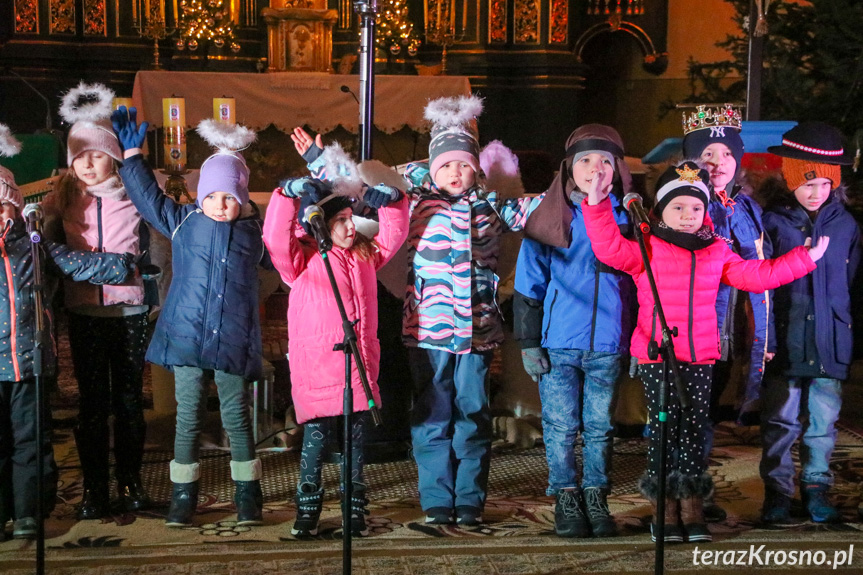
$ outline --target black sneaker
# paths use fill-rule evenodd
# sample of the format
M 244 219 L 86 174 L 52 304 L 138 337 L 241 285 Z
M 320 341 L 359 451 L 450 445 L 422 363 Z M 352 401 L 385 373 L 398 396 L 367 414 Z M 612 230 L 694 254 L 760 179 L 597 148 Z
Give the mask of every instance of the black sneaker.
M 617 532 L 615 521 L 611 515 L 607 503 L 607 494 L 605 489 L 594 487 L 583 489 L 584 499 L 593 537 L 608 537 L 615 536 Z
M 768 487 L 765 491 L 765 498 L 762 510 L 761 519 L 763 523 L 768 524 L 780 525 L 792 523 L 791 514 L 791 498 Z
M 32 517 L 26 517 L 15 520 L 13 524 L 13 533 L 12 535 L 14 539 L 26 539 L 31 540 L 36 538 L 37 534 L 37 521 Z
M 453 523 L 453 510 L 445 507 L 434 507 L 425 511 L 426 514 L 425 519 L 425 524 L 436 525 L 447 525 Z
M 479 526 L 482 522 L 482 510 L 476 507 L 470 506 L 457 506 L 455 510 L 457 518 L 457 525 L 461 526 L 470 527 Z
M 575 537 L 579 538 L 588 537 L 590 533 L 588 521 L 582 509 L 582 499 L 580 491 L 576 490 L 563 490 L 556 495 L 554 532 L 561 537 Z

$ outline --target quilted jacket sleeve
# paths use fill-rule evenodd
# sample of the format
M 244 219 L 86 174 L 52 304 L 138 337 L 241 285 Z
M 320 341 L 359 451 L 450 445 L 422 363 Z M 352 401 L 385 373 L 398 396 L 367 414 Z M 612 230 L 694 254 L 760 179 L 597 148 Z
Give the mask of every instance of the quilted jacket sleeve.
M 383 267 L 395 254 L 406 240 L 409 230 L 409 212 L 410 202 L 408 197 L 403 194 L 399 200 L 377 210 L 379 221 L 379 230 L 374 239 L 381 250 L 376 265 L 376 269 Z
M 604 263 L 631 275 L 638 274 L 644 270 L 640 249 L 636 241 L 626 239 L 621 233 L 617 222 L 615 221 L 610 200 L 607 198 L 595 206 L 589 205 L 586 199 L 582 202 L 582 208 L 586 229 L 591 242 L 591 246 L 597 258 Z
M 175 230 L 189 213 L 195 209 L 195 205 L 182 205 L 175 202 L 163 193 L 159 187 L 152 169 L 146 163 L 142 154 L 138 154 L 125 159 L 120 170 L 120 175 L 128 195 L 143 218 L 162 234 L 170 238 Z
M 726 259 L 723 266 L 722 282 L 742 290 L 753 292 L 762 292 L 766 290 L 774 289 L 804 276 L 816 268 L 816 264 L 812 260 L 804 246 L 798 246 L 787 253 L 775 259 L 765 260 L 745 260 L 727 248 Z
M 93 284 L 102 285 L 118 285 L 125 282 L 131 269 L 131 256 L 112 253 L 75 251 L 59 243 L 46 242 L 49 269 L 52 267 L 62 275 L 76 281 L 87 281 Z
M 263 229 L 263 238 L 273 265 L 287 284 L 292 284 L 305 270 L 312 251 L 302 245 L 297 228 L 301 227 L 296 217 L 301 201 L 297 198 L 288 198 L 284 196 L 277 190 L 273 194 L 268 207 Z

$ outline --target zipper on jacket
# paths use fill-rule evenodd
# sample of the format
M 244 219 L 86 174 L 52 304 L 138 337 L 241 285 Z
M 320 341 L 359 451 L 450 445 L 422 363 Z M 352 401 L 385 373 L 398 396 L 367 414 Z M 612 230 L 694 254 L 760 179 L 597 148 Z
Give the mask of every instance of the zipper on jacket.
M 548 333 L 550 329 L 552 319 L 552 314 L 553 310 L 558 294 L 558 290 L 555 290 L 553 298 L 549 308 L 548 318 L 548 322 L 545 331 L 543 335 L 543 339 L 547 339 Z
M 21 380 L 20 366 L 18 361 L 17 338 L 17 316 L 15 302 L 15 297 L 14 276 L 10 259 L 6 250 L 5 241 L 0 241 L 0 251 L 4 260 L 4 264 L 7 280 L 9 295 L 10 338 L 11 348 L 11 359 L 16 382 Z
M 97 235 L 98 239 L 97 244 L 97 252 L 103 252 L 103 237 L 102 214 L 102 202 L 101 197 L 96 197 L 97 207 Z M 104 305 L 104 286 L 98 286 L 99 302 L 100 307 Z
M 595 284 L 594 288 L 592 312 L 591 325 L 591 330 L 589 350 L 594 352 L 594 339 L 595 335 L 597 314 L 599 289 L 600 283 L 600 273 L 599 267 L 596 267 L 595 272 Z
M 690 278 L 688 326 L 689 342 L 691 358 L 691 362 L 696 362 L 696 356 L 693 335 L 694 313 L 694 288 L 696 264 L 696 257 L 695 252 L 691 252 L 691 261 L 692 259 Z

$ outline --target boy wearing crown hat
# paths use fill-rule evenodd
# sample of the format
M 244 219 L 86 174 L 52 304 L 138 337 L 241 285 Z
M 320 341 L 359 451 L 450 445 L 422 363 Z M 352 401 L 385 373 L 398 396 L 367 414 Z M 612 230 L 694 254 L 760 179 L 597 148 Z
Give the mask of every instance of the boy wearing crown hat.
M 709 424 L 707 410 L 709 405 L 712 365 L 719 356 L 715 301 L 720 282 L 749 291 L 766 291 L 803 276 L 812 269 L 830 243 L 826 236 L 809 250 L 799 247 L 775 260 L 745 260 L 730 250 L 725 241 L 716 235 L 706 211 L 709 200 L 708 173 L 691 161 L 667 169 L 657 183 L 656 202 L 651 214 L 651 233 L 644 238 L 656 289 L 669 327 L 678 329 L 674 339 L 674 352 L 679 364 L 679 372 L 693 409 L 683 412 L 674 386 L 670 387 L 666 413 L 668 438 L 665 514 L 665 542 L 704 542 L 713 540 L 704 520 L 703 501 L 714 489 L 703 452 L 705 427 Z M 611 173 L 593 179 L 582 208 L 593 250 L 599 260 L 633 276 L 637 289 L 639 306 L 637 324 L 631 340 L 631 355 L 637 358 L 648 401 L 650 433 L 647 469 L 638 487 L 656 508 L 659 480 L 659 389 L 666 372 L 662 360 L 649 357 L 649 344 L 660 338 L 651 283 L 638 243 L 622 236 L 614 219 L 608 195 L 611 188 Z
M 699 105 L 693 114 L 683 114 L 683 157 L 695 161 L 708 170 L 710 195 L 708 211 L 716 233 L 731 240 L 732 249 L 746 259 L 765 259 L 771 256 L 769 241 L 765 241 L 760 207 L 750 195 L 741 167 L 744 151 L 744 143 L 741 137 L 742 119 L 739 111 L 729 104 L 715 108 Z M 714 366 L 710 415 L 713 424 L 706 429 L 705 457 L 709 458 L 713 445 L 714 427 L 720 419 L 719 400 L 731 377 L 731 360 L 743 354 L 748 355 L 737 360 L 749 365 L 737 421 L 750 420 L 757 407 L 765 364 L 774 355 L 767 350 L 769 328 L 769 297 L 763 293 L 747 293 L 751 305 L 754 333 L 744 338 L 735 321 L 743 313 L 742 306 L 743 299 L 733 287 L 722 284 L 719 290 L 716 305 L 722 357 Z M 727 513 L 711 499 L 705 500 L 705 514 L 709 521 L 722 521 Z M 748 340 L 752 341 L 751 347 L 745 349 Z
M 160 191 L 151 167 L 147 166 L 141 151 L 148 123 L 137 126 L 136 109 L 121 107 L 112 116 L 113 126 L 125 151 L 120 174 L 133 201 L 145 219 L 172 242 L 173 280 L 145 358 L 174 371 L 178 405 L 174 457 L 169 466 L 173 487 L 171 505 L 165 522 L 168 527 L 190 526 L 197 505 L 200 470 L 198 442 L 206 400 L 207 381 L 204 370 L 213 370 L 220 401 L 220 415 L 231 444 L 231 475 L 235 485 L 234 499 L 239 525 L 262 525 L 261 463 L 255 452 L 245 382 L 260 379 L 262 371 L 260 327 L 258 309 L 258 265 L 273 269 L 262 239 L 262 223 L 257 209 L 249 200 L 249 170 L 240 152 L 253 142 L 257 135 L 246 127 L 205 120 L 196 129 L 217 151 L 202 164 L 195 205 L 180 205 Z
M 764 215 L 764 223 L 776 254 L 783 254 L 803 243 L 807 237 L 831 237 L 830 245 L 816 269 L 809 275 L 775 291 L 773 301 L 778 340 L 772 344 L 777 353 L 764 384 L 762 411 L 762 457 L 760 469 L 765 485 L 765 498 L 761 519 L 768 524 L 789 522 L 795 475 L 791 451 L 793 444 L 800 437 L 800 494 L 809 515 L 814 522 L 837 522 L 841 517 L 827 496 L 834 479 L 829 466 L 837 435 L 835 426 L 841 407 L 842 381 L 848 378 L 852 355 L 852 311 L 850 289 L 861 256 L 860 229 L 844 206 L 845 189 L 841 182 L 841 166 L 852 164 L 851 154 L 845 152 L 840 131 L 822 122 L 803 122 L 784 134 L 781 145 L 767 149 L 782 158 L 782 174 L 788 191 L 769 206 Z
M 54 507 L 57 477 L 49 429 L 44 429 L 43 446 L 37 446 L 35 416 L 37 400 L 33 360 L 35 321 L 32 294 L 34 287 L 34 269 L 30 237 L 21 214 L 25 202 L 10 170 L 0 165 L 0 253 L 5 263 L 5 273 L 0 271 L 0 322 L 5 328 L 0 342 L 0 532 L 10 517 L 15 519 L 12 534 L 14 538 L 31 539 L 36 536 L 38 503 L 36 465 L 37 457 L 42 457 L 44 464 L 43 512 L 47 515 Z M 132 254 L 123 255 L 86 251 L 73 251 L 62 245 L 44 241 L 43 273 L 52 272 L 76 281 L 88 281 L 94 284 L 122 284 L 134 268 Z M 14 156 L 20 149 L 20 145 L 5 125 L 0 124 L 0 156 Z M 43 346 L 43 376 L 52 376 L 55 368 L 55 348 L 46 342 Z M 44 320 L 47 326 L 43 333 L 50 333 L 52 315 L 46 308 Z M 42 422 L 50 421 L 46 403 Z M 47 304 L 52 299 L 48 293 L 42 300 Z

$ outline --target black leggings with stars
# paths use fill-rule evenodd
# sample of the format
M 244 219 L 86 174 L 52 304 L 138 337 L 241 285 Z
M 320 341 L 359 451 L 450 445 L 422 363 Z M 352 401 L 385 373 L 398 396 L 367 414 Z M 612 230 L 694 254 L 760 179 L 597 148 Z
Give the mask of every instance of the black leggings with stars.
M 667 468 L 669 476 L 701 477 L 707 469 L 704 452 L 704 443 L 706 428 L 710 425 L 709 412 L 712 372 L 713 364 L 695 364 L 679 362 L 680 376 L 691 400 L 692 410 L 688 415 L 682 413 L 678 395 L 669 372 L 669 393 L 667 409 Z M 659 465 L 658 457 L 660 432 L 659 411 L 659 392 L 663 374 L 663 363 L 658 363 L 639 364 L 639 371 L 645 389 L 649 418 L 648 462 L 647 475 L 654 478 L 658 475 Z

